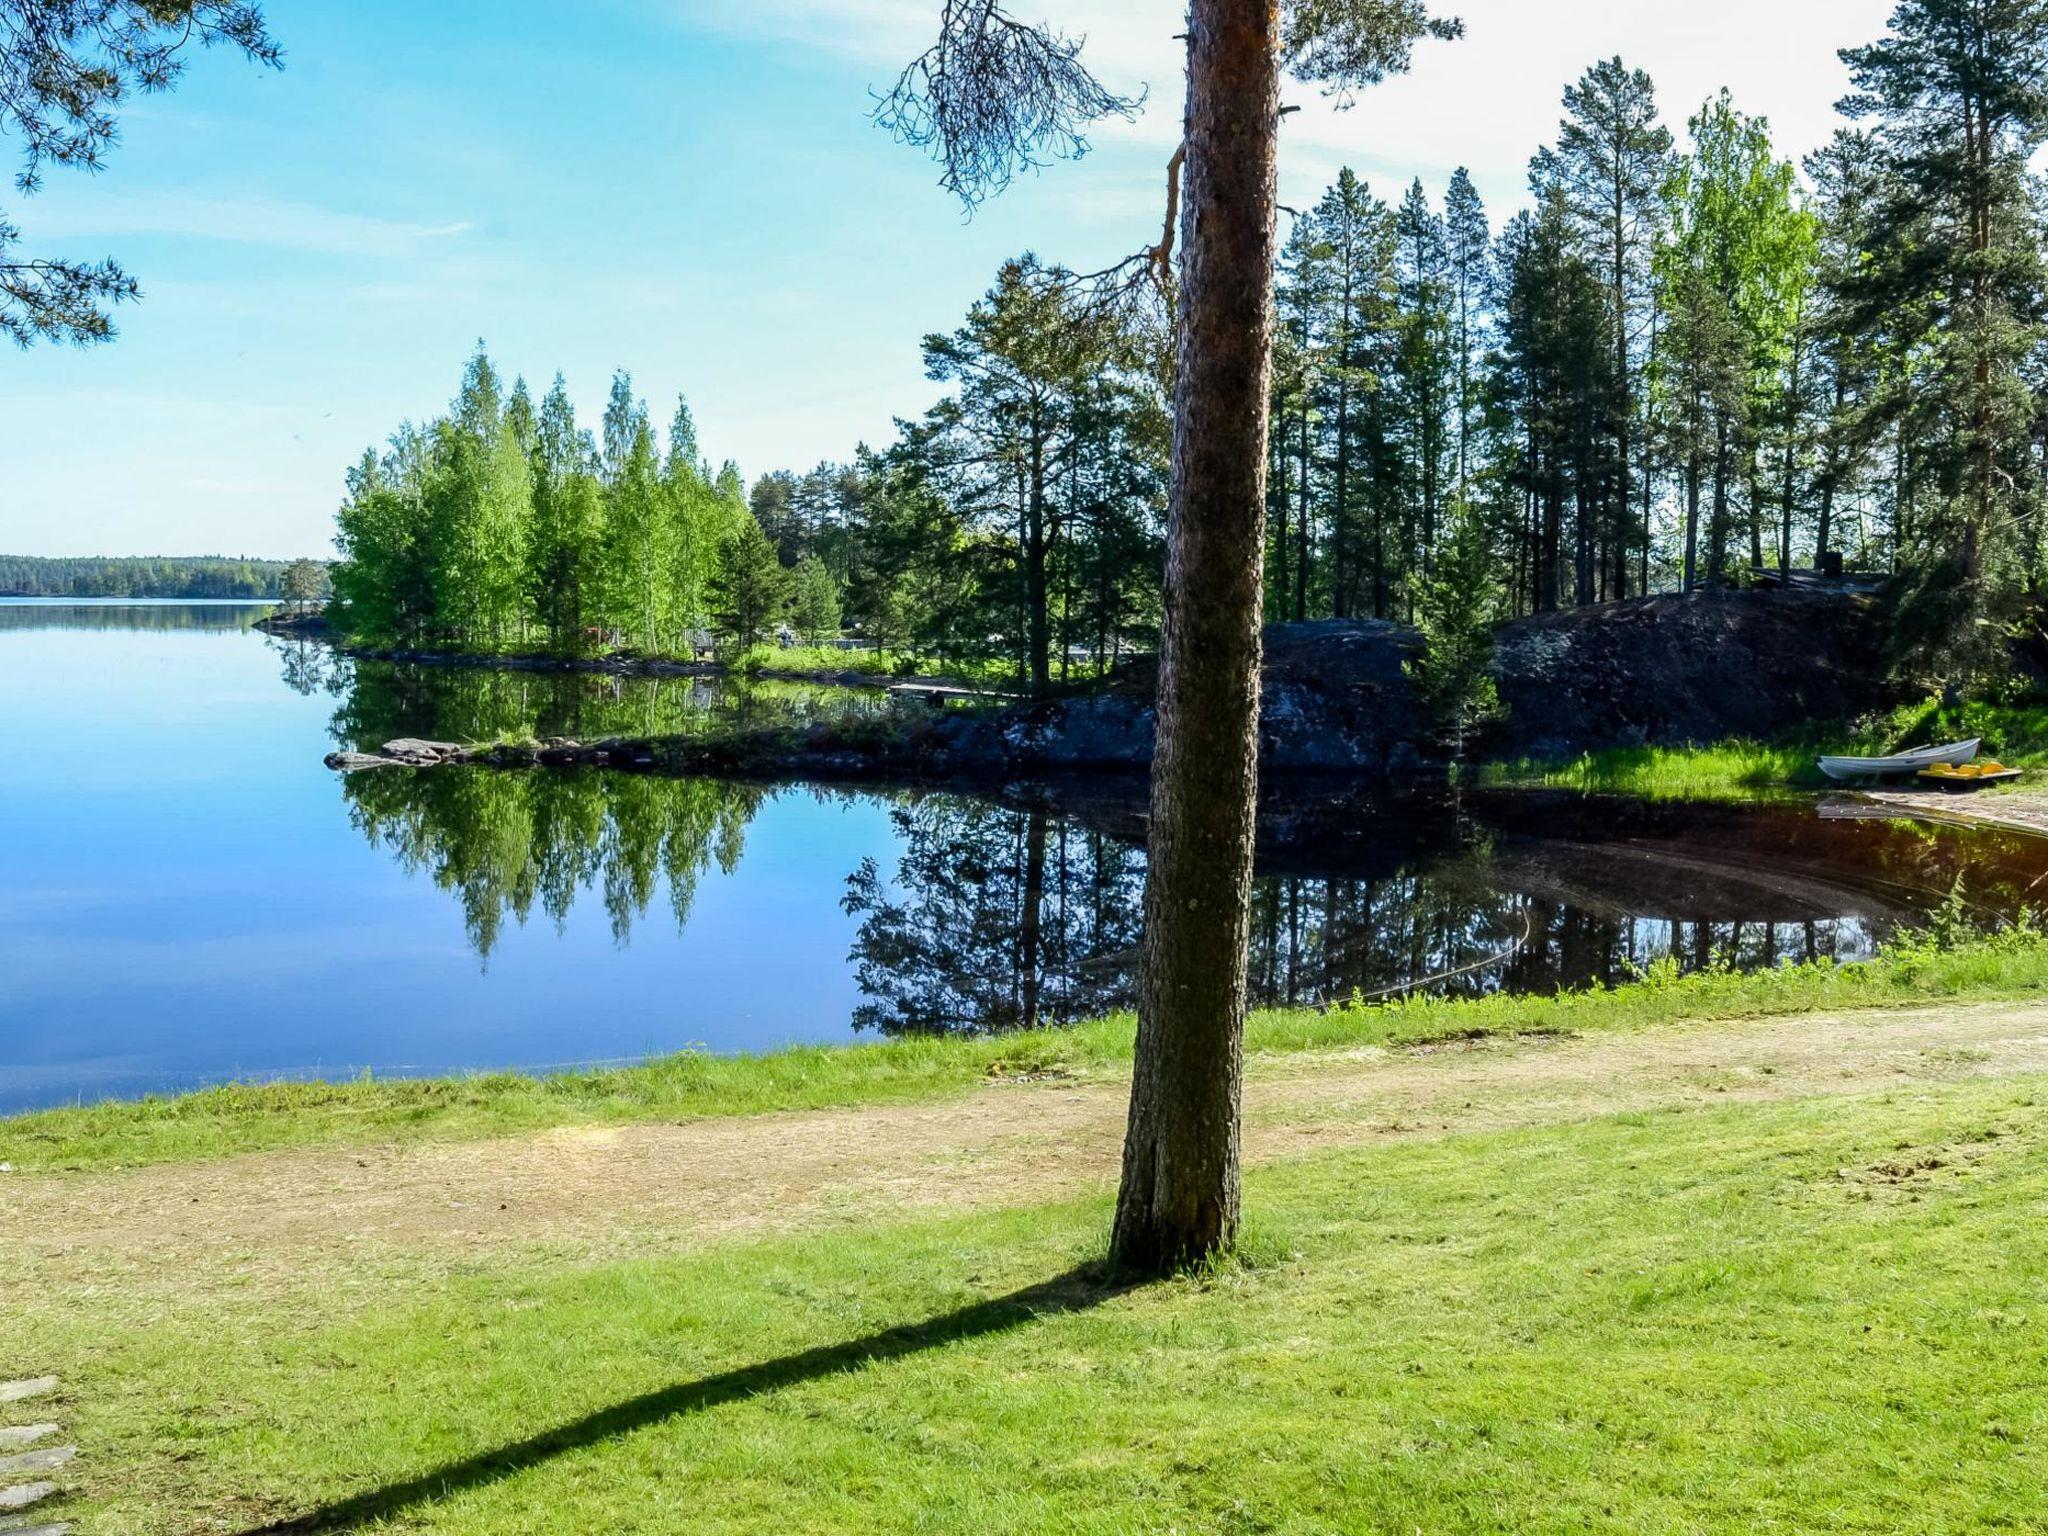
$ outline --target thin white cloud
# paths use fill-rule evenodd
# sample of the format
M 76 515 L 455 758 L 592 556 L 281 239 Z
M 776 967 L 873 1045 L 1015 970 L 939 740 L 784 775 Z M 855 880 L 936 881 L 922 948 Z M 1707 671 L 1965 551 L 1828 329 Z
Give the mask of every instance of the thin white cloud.
M 935 7 L 920 0 L 758 0 L 737 4 L 730 0 L 679 0 L 679 16 L 690 27 L 727 35 L 800 44 L 877 63 L 906 62 L 929 42 Z
M 1555 136 L 1563 87 L 1597 59 L 1617 55 L 1654 76 L 1667 120 L 1681 134 L 1688 116 L 1725 84 L 1744 110 L 1770 117 L 1782 151 L 1797 158 L 1826 141 L 1838 123 L 1833 106 L 1848 82 L 1836 50 L 1880 37 L 1895 0 L 1718 0 L 1710 7 L 1669 0 L 1445 0 L 1437 9 L 1463 17 L 1469 35 L 1456 45 L 1423 44 L 1413 73 L 1366 92 L 1351 110 L 1340 111 L 1312 87 L 1290 84 L 1283 166 L 1290 188 L 1349 162 L 1394 191 L 1416 174 L 1438 190 L 1452 168 L 1468 165 L 1497 206 L 1521 200 L 1529 156 Z M 1135 123 L 1100 123 L 1091 133 L 1098 143 L 1170 151 L 1179 136 L 1184 5 L 1176 0 L 1019 0 L 1011 9 L 1087 40 L 1087 58 L 1116 90 L 1149 89 L 1146 109 Z M 936 0 L 678 0 L 689 23 L 723 32 L 808 45 L 882 68 L 903 64 L 931 39 Z
M 233 197 L 143 190 L 116 191 L 95 187 L 83 194 L 43 196 L 22 210 L 27 236 L 35 242 L 143 235 L 198 239 L 335 255 L 387 257 L 415 255 L 423 245 L 449 240 L 471 231 L 469 222 L 427 224 L 333 210 L 319 205 L 260 197 Z
M 938 9 L 937 0 L 753 0 L 743 5 L 727 0 L 676 0 L 681 18 L 690 26 L 723 34 L 803 44 L 855 58 L 892 73 L 932 43 Z M 1177 79 L 1180 68 L 1173 34 L 1182 30 L 1183 7 L 1172 0 L 1022 0 L 1010 7 L 1017 16 L 1045 21 L 1066 35 L 1085 39 L 1091 66 L 1120 90 L 1146 83 L 1145 71 L 1162 64 Z

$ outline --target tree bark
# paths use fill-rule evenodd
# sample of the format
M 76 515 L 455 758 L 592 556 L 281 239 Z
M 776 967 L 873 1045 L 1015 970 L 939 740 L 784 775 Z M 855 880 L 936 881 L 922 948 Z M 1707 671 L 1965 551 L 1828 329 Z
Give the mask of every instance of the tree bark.
M 1187 145 L 1169 553 L 1166 579 L 1138 1037 L 1122 1180 L 1112 1242 L 1116 1262 L 1134 1271 L 1160 1274 L 1213 1255 L 1234 1241 L 1239 1221 L 1242 1052 L 1256 782 L 1261 603 L 1278 130 L 1278 8 L 1268 0 L 1194 0 L 1190 8 Z
M 1696 442 L 1691 449 L 1686 468 L 1686 517 L 1683 562 L 1682 591 L 1691 592 L 1697 587 L 1697 564 L 1699 521 L 1703 472 L 1702 457 Z
M 1297 539 L 1297 554 L 1295 572 L 1294 616 L 1297 622 L 1305 621 L 1307 616 L 1307 588 L 1311 549 L 1310 499 L 1311 493 L 1311 425 L 1308 398 L 1304 391 L 1300 422 Z
M 1050 691 L 1050 663 L 1051 633 L 1049 605 L 1046 493 L 1045 432 L 1034 405 L 1030 427 L 1025 530 L 1026 586 L 1030 686 L 1033 697 L 1045 697 Z

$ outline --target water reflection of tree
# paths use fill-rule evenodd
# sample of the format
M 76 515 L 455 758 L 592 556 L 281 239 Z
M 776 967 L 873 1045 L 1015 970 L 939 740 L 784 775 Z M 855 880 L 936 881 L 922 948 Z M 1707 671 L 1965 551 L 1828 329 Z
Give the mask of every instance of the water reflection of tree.
M 324 693 L 344 698 L 353 679 L 353 669 L 348 660 L 323 643 L 299 637 L 265 636 L 266 645 L 280 658 L 281 678 L 287 688 L 303 696 Z
M 1249 964 L 1253 996 L 1264 1005 L 1314 1005 L 1422 988 L 1441 993 L 1535 992 L 1623 981 L 1660 959 L 1744 969 L 1809 958 L 1862 959 L 1897 924 L 1936 904 L 1962 870 L 1986 912 L 2008 912 L 2031 898 L 2042 868 L 2040 843 L 2014 835 L 1821 820 L 1804 807 L 1677 807 L 1523 794 L 1353 803 L 1340 794 L 1273 808 L 1262 823 Z M 889 795 L 897 847 L 887 860 L 864 862 L 847 881 L 843 905 L 857 920 L 858 1027 L 893 1034 L 986 1032 L 1068 1022 L 1126 1008 L 1133 998 L 1141 906 L 1143 801 L 1106 783 L 1041 789 L 1045 804 L 1027 808 L 951 795 Z M 619 774 L 440 770 L 366 773 L 345 780 L 350 811 L 365 834 L 455 895 L 476 948 L 488 956 L 508 916 L 523 923 L 536 906 L 560 924 L 585 892 L 599 897 L 621 941 L 659 899 L 685 924 L 705 870 L 735 868 L 747 823 L 772 790 Z M 687 678 L 655 679 L 323 662 L 318 648 L 279 646 L 293 687 L 342 690 L 331 731 L 344 746 L 374 745 L 398 735 L 471 740 L 507 735 L 677 734 L 890 708 L 877 695 Z
M 1337 877 L 1263 871 L 1255 883 L 1249 965 L 1253 997 L 1268 1006 L 1332 1004 L 1420 989 L 1459 996 L 1506 990 L 1533 993 L 1625 981 L 1667 957 L 1684 968 L 1753 968 L 1803 959 L 1867 957 L 1883 932 L 1868 915 L 1774 915 L 1773 904 L 1797 898 L 1771 881 L 1706 890 L 1700 915 L 1647 917 L 1633 910 L 1635 872 L 1607 867 L 1576 838 L 1504 846 L 1484 821 L 1459 817 L 1440 829 L 1411 826 L 1399 845 L 1332 850 L 1317 843 L 1273 849 L 1266 865 L 1346 868 Z M 1143 859 L 1126 826 L 1118 835 L 1040 810 L 932 795 L 907 802 L 893 813 L 899 851 L 893 873 L 871 858 L 850 878 L 844 905 L 861 922 L 853 953 L 865 1001 L 856 1012 L 856 1026 L 889 1034 L 983 1033 L 1065 1022 L 1126 1008 L 1133 1001 Z M 1546 893 L 1545 880 L 1590 871 L 1567 900 Z M 1665 875 L 1682 911 L 1685 871 Z
M 427 875 L 458 899 L 471 943 L 488 958 L 508 916 L 523 924 L 537 906 L 560 927 L 584 890 L 600 892 L 615 938 L 623 943 L 659 895 L 665 894 L 679 931 L 689 920 L 699 880 L 712 864 L 729 873 L 738 865 L 747 824 L 770 791 L 751 786 L 595 772 L 515 773 L 463 767 L 423 771 L 387 770 L 351 776 L 343 782 L 352 822 L 375 845 L 390 850 L 406 869 Z
M 1128 1007 L 1133 999 L 1143 876 L 1143 852 L 1127 840 L 1048 813 L 936 795 L 903 805 L 893 815 L 901 852 L 892 878 L 871 858 L 850 879 L 844 905 L 861 923 L 853 952 L 866 1001 L 855 1013 L 856 1026 L 889 1034 L 980 1033 L 1068 1022 Z M 1263 875 L 1255 885 L 1250 971 L 1253 994 L 1261 1004 L 1313 1003 L 1392 989 L 1498 955 L 1519 928 L 1514 900 L 1393 866 L 1366 879 L 1317 879 Z M 1481 991 L 1491 984 L 1482 969 L 1450 984 Z
M 1139 849 L 1039 809 L 1019 810 L 947 796 L 932 796 L 901 805 L 891 814 L 901 849 L 893 880 L 870 857 L 849 879 L 843 906 L 862 921 L 853 952 L 865 1001 L 855 1012 L 855 1026 L 894 1035 L 990 1032 L 1072 1022 L 1122 1008 L 1130 997 L 1139 927 L 1143 860 Z
M 222 635 L 238 635 L 249 628 L 253 620 L 274 607 L 273 603 L 133 602 L 109 601 L 72 603 L 0 602 L 0 631 L 81 630 L 135 632 L 200 632 Z
M 1255 883 L 1250 961 L 1254 999 L 1266 1006 L 1307 1005 L 1381 996 L 1426 983 L 1434 990 L 1463 994 L 1490 991 L 1497 982 L 1499 958 L 1512 949 L 1521 930 L 1516 898 L 1441 878 L 1432 871 L 1402 868 L 1375 877 L 1326 879 L 1265 876 Z

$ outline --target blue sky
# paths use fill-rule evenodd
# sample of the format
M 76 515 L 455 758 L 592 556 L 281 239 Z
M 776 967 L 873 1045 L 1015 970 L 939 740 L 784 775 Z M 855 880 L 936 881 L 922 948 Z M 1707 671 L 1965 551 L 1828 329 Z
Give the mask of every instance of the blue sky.
M 145 285 L 110 347 L 0 352 L 0 549 L 12 553 L 323 553 L 344 467 L 399 422 L 443 407 L 476 340 L 539 390 L 558 367 L 593 421 L 614 368 L 628 367 L 660 419 L 687 393 L 707 452 L 755 474 L 845 456 L 933 398 L 917 359 L 921 334 L 953 326 L 1004 257 L 1026 248 L 1082 268 L 1104 264 L 1155 238 L 1180 94 L 1176 0 L 1040 0 L 1035 11 L 1088 38 L 1099 71 L 1116 86 L 1152 90 L 1143 118 L 1104 129 L 1090 158 L 1025 181 L 969 221 L 935 188 L 933 167 L 866 121 L 871 96 L 926 35 L 937 0 L 321 0 L 268 0 L 288 66 L 274 75 L 220 54 L 199 57 L 180 91 L 133 105 L 107 172 L 93 179 L 56 171 L 38 198 L 0 197 L 31 249 L 80 257 L 116 254 Z M 1345 162 L 1390 197 L 1419 174 L 1437 195 L 1454 166 L 1468 163 L 1497 215 L 1518 204 L 1528 154 L 1555 130 L 1561 86 L 1597 57 L 1618 53 L 1652 73 L 1675 126 L 1724 82 L 1798 154 L 1826 139 L 1845 79 L 1833 50 L 1881 33 L 1889 0 L 1464 0 L 1469 40 L 1425 50 L 1416 72 L 1342 114 L 1298 87 L 1283 160 L 1283 201 L 1304 206 Z

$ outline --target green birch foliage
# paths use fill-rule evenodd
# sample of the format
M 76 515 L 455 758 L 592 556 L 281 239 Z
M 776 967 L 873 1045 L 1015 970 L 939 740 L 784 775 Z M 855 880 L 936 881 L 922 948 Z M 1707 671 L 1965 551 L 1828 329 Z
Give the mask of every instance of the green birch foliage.
M 626 642 L 646 654 L 657 654 L 672 631 L 674 607 L 672 541 L 666 489 L 662 482 L 655 438 L 643 406 L 636 406 L 630 418 L 631 431 L 606 490 L 608 503 L 606 580 L 607 616 Z M 610 450 L 613 424 L 607 415 L 607 469 L 611 471 Z
M 1819 253 L 1814 220 L 1796 201 L 1796 168 L 1777 157 L 1766 121 L 1738 112 L 1725 90 L 1692 119 L 1693 151 L 1676 162 L 1666 189 L 1667 226 L 1655 257 L 1669 315 L 1669 333 L 1660 387 L 1670 437 L 1693 472 L 1714 482 L 1714 507 L 1706 529 L 1706 579 L 1718 582 L 1728 577 L 1738 462 L 1752 452 L 1790 361 Z M 1695 563 L 1688 542 L 1688 576 Z
M 481 650 L 497 649 L 517 628 L 523 611 L 524 539 L 531 512 L 531 491 L 525 457 L 507 426 L 499 376 L 481 345 L 466 369 L 450 418 L 440 423 L 431 440 L 428 497 L 432 542 L 432 581 L 437 625 L 466 647 Z
M 689 632 L 705 626 L 708 612 L 708 589 L 715 573 L 723 521 L 717 498 L 701 461 L 694 422 L 686 402 L 679 397 L 668 435 L 667 454 L 662 467 L 660 537 L 665 541 L 664 561 L 669 579 L 668 640 L 681 649 Z
M 340 557 L 332 572 L 334 598 L 329 619 L 341 632 L 367 639 L 408 643 L 419 639 L 433 624 L 434 606 L 426 508 L 419 497 L 393 481 L 375 451 L 367 451 L 347 476 L 348 494 L 337 515 L 336 543 Z
M 728 464 L 710 478 L 687 406 L 679 401 L 664 453 L 627 373 L 614 376 L 599 440 L 581 428 L 560 374 L 537 405 L 522 380 L 505 395 L 498 372 L 480 345 L 447 415 L 421 428 L 402 426 L 385 454 L 369 453 L 352 473 L 337 532 L 343 558 L 335 573 L 337 626 L 352 639 L 369 643 L 424 644 L 488 653 L 537 646 L 557 655 L 590 655 L 625 645 L 651 655 L 684 651 L 705 624 L 721 550 L 748 515 L 738 467 Z
M 564 378 L 558 372 L 541 404 L 535 422 L 530 460 L 533 489 L 533 519 L 527 549 L 528 603 L 540 622 L 550 651 L 573 656 L 589 648 L 586 632 L 602 615 L 603 501 L 591 468 L 596 452 L 587 434 L 579 430 Z

